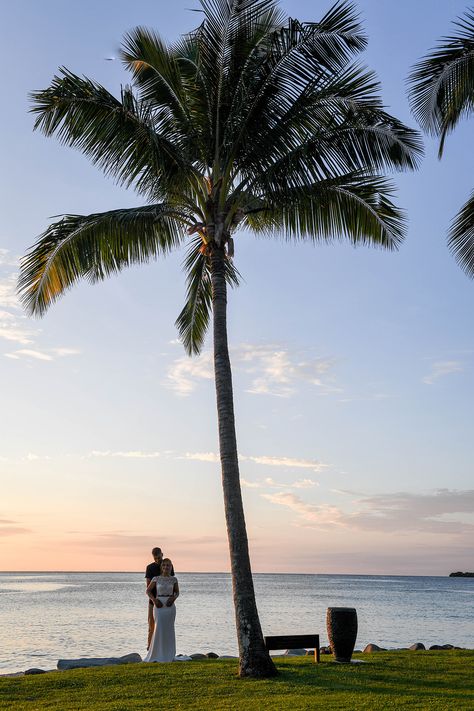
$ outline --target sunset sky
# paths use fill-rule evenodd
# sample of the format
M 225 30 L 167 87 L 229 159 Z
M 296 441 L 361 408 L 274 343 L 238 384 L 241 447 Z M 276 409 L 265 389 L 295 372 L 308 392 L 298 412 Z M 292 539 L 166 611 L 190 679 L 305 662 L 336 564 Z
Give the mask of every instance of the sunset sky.
M 0 570 L 142 570 L 153 545 L 161 545 L 180 571 L 225 571 L 229 569 L 220 478 L 210 338 L 200 358 L 187 358 L 173 324 L 184 302 L 183 252 L 92 286 L 85 282 L 66 295 L 39 321 L 25 317 L 15 295 L 18 259 L 57 214 L 88 213 L 141 204 L 139 198 L 110 182 L 79 153 L 33 131 L 27 92 L 47 87 L 59 66 L 95 79 L 117 94 L 128 79 L 116 57 L 122 35 L 136 25 L 151 26 L 170 41 L 199 24 L 196 0 L 125 2 L 22 0 L 1 4 L 0 33 L 4 57 L 0 204 Z M 445 243 L 450 220 L 473 188 L 474 121 L 463 123 L 447 141 L 443 161 L 438 162 L 436 142 L 426 139 L 426 156 L 418 173 L 396 176 L 398 202 L 407 210 L 410 231 L 400 253 L 391 253 L 339 244 L 319 247 L 258 239 L 244 233 L 236 236 L 236 264 L 245 281 L 229 298 L 229 327 L 242 481 L 254 571 L 444 575 L 453 570 L 472 570 L 474 530 L 473 445 L 474 346 L 473 323 L 474 285 L 457 266 Z M 363 59 L 381 78 L 383 99 L 391 112 L 414 127 L 404 91 L 410 66 L 435 44 L 467 6 L 463 1 L 361 0 L 358 4 L 370 42 Z M 287 14 L 309 22 L 320 19 L 331 2 L 284 0 Z

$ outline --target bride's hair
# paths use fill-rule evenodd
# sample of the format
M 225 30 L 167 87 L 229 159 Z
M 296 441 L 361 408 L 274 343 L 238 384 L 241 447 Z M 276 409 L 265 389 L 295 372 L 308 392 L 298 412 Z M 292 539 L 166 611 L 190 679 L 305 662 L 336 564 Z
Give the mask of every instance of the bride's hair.
M 173 565 L 171 559 L 167 558 L 165 558 L 161 561 L 161 565 L 163 565 L 163 563 L 168 562 L 171 566 L 172 567 Z

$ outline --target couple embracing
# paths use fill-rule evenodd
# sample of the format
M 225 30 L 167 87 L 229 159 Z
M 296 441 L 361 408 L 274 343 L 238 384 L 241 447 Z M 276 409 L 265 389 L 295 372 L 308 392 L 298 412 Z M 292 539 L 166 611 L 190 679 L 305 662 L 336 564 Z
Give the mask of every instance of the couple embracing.
M 143 661 L 148 662 L 172 662 L 176 654 L 175 622 L 176 612 L 175 601 L 179 594 L 179 588 L 177 579 L 174 574 L 173 562 L 168 558 L 164 558 L 160 547 L 154 547 L 152 553 L 154 562 L 147 566 L 145 574 L 147 587 L 145 592 L 149 598 L 148 613 L 148 652 Z

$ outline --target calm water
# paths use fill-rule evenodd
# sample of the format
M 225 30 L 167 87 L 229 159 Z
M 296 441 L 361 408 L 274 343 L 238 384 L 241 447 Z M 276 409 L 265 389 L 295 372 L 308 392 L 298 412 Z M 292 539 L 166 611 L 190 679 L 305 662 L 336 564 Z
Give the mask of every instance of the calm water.
M 326 643 L 325 614 L 327 606 L 354 606 L 358 611 L 359 631 L 356 647 L 362 648 L 371 641 L 388 648 L 407 646 L 419 640 L 426 645 L 447 643 L 474 649 L 474 579 L 465 578 L 256 574 L 255 579 L 258 606 L 264 633 L 273 634 L 320 632 L 322 645 Z M 0 573 L 0 673 L 23 670 L 29 667 L 54 668 L 59 658 L 74 658 L 82 656 L 118 656 L 133 652 L 145 653 L 147 601 L 144 594 L 144 574 L 114 573 Z M 227 574 L 204 574 L 184 573 L 178 575 L 181 591 L 177 606 L 177 652 L 186 654 L 213 651 L 219 654 L 236 654 L 230 578 Z

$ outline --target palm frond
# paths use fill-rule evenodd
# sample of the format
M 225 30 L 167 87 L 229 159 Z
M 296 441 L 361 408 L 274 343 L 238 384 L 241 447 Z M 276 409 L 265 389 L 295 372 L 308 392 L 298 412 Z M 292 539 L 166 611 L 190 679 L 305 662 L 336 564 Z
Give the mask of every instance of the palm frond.
M 169 48 L 156 32 L 139 26 L 125 35 L 122 45 L 121 55 L 124 65 L 132 71 L 134 82 L 140 93 L 141 100 L 154 107 L 154 115 L 159 118 L 159 132 L 170 142 L 197 163 L 202 172 L 206 164 L 205 158 L 206 152 L 202 134 L 207 125 L 208 113 L 206 104 L 202 102 L 207 93 L 201 82 L 202 76 L 194 62 L 193 72 L 185 71 L 189 67 L 190 55 L 196 59 L 196 44 L 185 40 Z M 183 65 L 181 53 L 183 49 L 187 50 L 185 56 L 187 63 Z
M 391 250 L 398 249 L 405 235 L 406 225 L 405 214 L 392 203 L 393 185 L 384 177 L 355 172 L 344 176 L 317 182 L 313 185 L 267 194 L 246 215 L 246 224 L 255 231 L 271 235 L 278 235 L 284 232 L 287 238 L 329 242 L 339 239 L 347 239 L 354 245 L 367 244 Z
M 181 76 L 190 118 L 192 125 L 193 137 L 197 146 L 200 159 L 203 164 L 203 173 L 212 161 L 212 152 L 214 147 L 211 128 L 212 124 L 213 98 L 213 88 L 208 76 L 203 67 L 200 55 L 200 49 L 195 37 L 191 34 L 182 37 L 171 45 L 170 50 L 179 69 Z
M 20 297 L 28 313 L 41 316 L 53 302 L 80 279 L 85 278 L 92 282 L 100 280 L 133 264 L 145 263 L 169 251 L 180 244 L 183 234 L 183 227 L 190 222 L 189 217 L 183 210 L 179 211 L 168 205 L 159 204 L 124 210 L 117 210 L 84 216 L 80 215 L 67 215 L 50 225 L 22 261 L 19 282 Z
M 198 237 L 192 244 L 184 261 L 183 267 L 187 274 L 187 283 L 186 302 L 175 323 L 178 330 L 179 336 L 188 355 L 198 354 L 202 347 L 209 324 L 212 307 L 212 291 L 210 273 L 206 257 L 201 253 L 202 241 Z
M 350 58 L 364 47 L 366 43 L 353 5 L 346 2 L 337 2 L 320 23 L 302 23 L 297 20 L 289 19 L 286 26 L 276 27 L 263 41 L 250 49 L 253 53 L 257 47 L 261 49 L 260 56 L 246 65 L 249 73 L 243 72 L 236 88 L 231 88 L 233 99 L 227 119 L 226 136 L 232 136 L 231 147 L 228 154 L 228 160 L 234 160 L 244 143 L 248 153 L 253 152 L 252 137 L 257 134 L 263 135 L 275 125 L 283 115 L 290 111 L 295 101 L 308 91 L 309 86 L 316 84 L 323 85 L 325 79 L 332 77 L 346 66 Z M 245 91 L 245 101 L 236 102 L 235 98 Z
M 454 219 L 449 231 L 448 245 L 456 260 L 461 267 L 469 277 L 474 278 L 474 191 Z
M 297 183 L 301 182 L 301 175 L 307 174 L 309 182 L 357 170 L 373 171 L 415 169 L 422 151 L 421 135 L 381 109 L 379 97 L 373 92 L 377 85 L 372 74 L 353 66 L 328 83 L 326 87 L 319 87 L 297 98 L 287 113 L 270 127 L 262 120 L 263 127 L 256 129 L 247 144 L 247 149 L 239 164 L 241 173 L 248 186 L 271 178 L 285 180 L 295 174 Z
M 166 194 L 170 187 L 181 187 L 187 182 L 186 174 L 192 174 L 194 170 L 175 144 L 158 132 L 152 108 L 148 103 L 139 101 L 130 88 L 123 88 L 120 101 L 99 84 L 87 78 L 81 78 L 62 67 L 60 75 L 54 77 L 49 88 L 30 94 L 34 104 L 31 111 L 36 117 L 34 128 L 40 130 L 47 136 L 56 135 L 61 143 L 77 148 L 87 156 L 107 174 L 113 176 L 120 185 L 133 186 L 141 193 L 153 198 Z
M 415 117 L 425 132 L 440 138 L 439 154 L 442 154 L 445 139 L 448 133 L 452 131 L 462 117 L 470 115 L 474 108 L 474 12 L 470 9 L 454 23 L 458 30 L 455 34 L 445 37 L 421 60 L 413 68 L 408 78 L 410 103 Z
M 212 307 L 212 287 L 211 282 L 210 259 L 202 250 L 203 240 L 199 237 L 191 241 L 183 265 L 183 269 L 187 276 L 186 302 L 175 323 L 181 340 L 188 355 L 194 355 L 200 352 L 208 329 Z M 226 282 L 232 287 L 238 287 L 241 276 L 230 258 L 226 258 L 224 265 Z
M 175 59 L 165 43 L 157 33 L 152 30 L 142 27 L 136 27 L 124 36 L 120 55 L 125 66 L 132 71 L 135 83 L 139 86 L 142 98 L 153 103 L 157 106 L 168 106 L 172 112 L 174 119 L 184 120 L 186 127 L 189 127 L 190 119 L 181 73 Z

